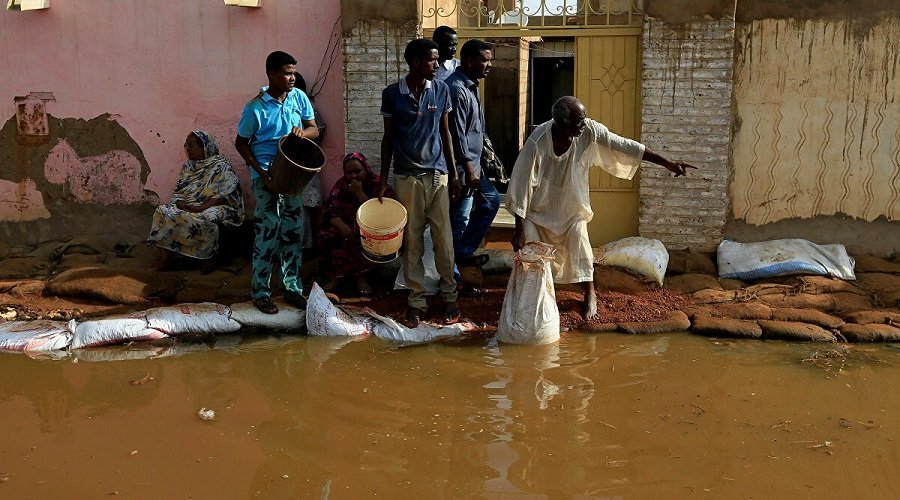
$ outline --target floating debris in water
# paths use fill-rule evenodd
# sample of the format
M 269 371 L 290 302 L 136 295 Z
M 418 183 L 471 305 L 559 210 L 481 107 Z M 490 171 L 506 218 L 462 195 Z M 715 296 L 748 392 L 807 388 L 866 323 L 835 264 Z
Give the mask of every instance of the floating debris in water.
M 215 419 L 215 414 L 214 410 L 208 409 L 204 407 L 198 411 L 198 417 L 202 420 L 206 421 L 210 421 Z

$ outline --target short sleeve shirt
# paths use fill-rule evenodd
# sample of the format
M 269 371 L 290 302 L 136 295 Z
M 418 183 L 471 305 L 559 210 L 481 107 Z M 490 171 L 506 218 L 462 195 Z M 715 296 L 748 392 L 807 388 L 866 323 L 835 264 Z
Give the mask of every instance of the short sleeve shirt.
M 464 175 L 466 162 L 471 162 L 476 172 L 481 173 L 480 161 L 482 156 L 485 127 L 485 121 L 483 111 L 481 107 L 478 82 L 470 79 L 461 69 L 457 69 L 452 75 L 445 80 L 450 90 L 453 110 L 449 118 L 449 125 L 454 147 L 454 157 L 457 164 L 457 171 Z
M 302 126 L 302 120 L 314 120 L 314 111 L 311 103 L 305 93 L 298 89 L 292 89 L 285 98 L 283 103 L 264 92 L 268 88 L 264 86 L 260 93 L 246 104 L 239 122 L 237 132 L 239 136 L 250 139 L 250 146 L 251 150 L 263 169 L 267 170 L 271 162 L 277 154 L 277 143 L 280 138 L 290 133 L 294 126 Z M 259 177 L 255 170 L 251 169 L 252 178 Z
M 443 63 L 439 63 L 438 71 L 435 77 L 435 80 L 443 81 L 453 74 L 455 70 L 459 67 L 460 63 L 460 59 L 456 58 L 452 58 L 444 61 Z
M 381 114 L 392 119 L 393 127 L 393 169 L 395 175 L 421 175 L 430 170 L 437 170 L 443 173 L 448 172 L 441 140 L 440 124 L 443 114 L 452 111 L 449 88 L 443 81 L 426 81 L 425 87 L 418 101 L 411 92 L 405 77 L 398 82 L 390 85 L 382 91 L 382 101 Z

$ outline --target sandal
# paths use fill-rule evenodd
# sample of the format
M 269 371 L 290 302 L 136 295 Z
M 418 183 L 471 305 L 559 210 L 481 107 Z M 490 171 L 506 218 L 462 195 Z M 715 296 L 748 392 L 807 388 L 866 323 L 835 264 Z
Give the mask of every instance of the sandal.
M 411 307 L 406 310 L 402 323 L 405 326 L 409 328 L 415 328 L 421 322 L 421 318 L 426 314 L 426 311 L 416 308 Z
M 453 324 L 459 322 L 461 314 L 456 303 L 457 302 L 446 302 L 445 305 L 444 317 L 443 320 L 446 325 Z
M 261 297 L 259 298 L 253 299 L 253 303 L 259 311 L 265 314 L 278 314 L 278 308 L 276 304 L 272 301 L 270 297 Z

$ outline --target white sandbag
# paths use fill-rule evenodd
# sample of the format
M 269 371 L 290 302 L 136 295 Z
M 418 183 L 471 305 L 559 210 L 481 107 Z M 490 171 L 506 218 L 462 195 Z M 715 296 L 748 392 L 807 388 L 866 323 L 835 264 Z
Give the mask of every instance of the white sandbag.
M 189 334 L 218 334 L 234 332 L 240 329 L 241 324 L 231 318 L 231 309 L 227 306 L 209 302 L 202 303 L 188 303 L 165 307 L 153 308 L 146 311 L 146 317 L 149 328 L 159 331 L 171 337 Z
M 309 335 L 320 336 L 348 336 L 363 335 L 371 333 L 371 318 L 364 315 L 351 314 L 332 304 L 318 284 L 314 283 L 309 295 L 306 313 L 306 322 Z
M 424 251 L 422 259 L 424 270 L 423 286 L 427 296 L 433 296 L 439 294 L 440 275 L 436 269 L 434 248 L 431 236 L 430 227 L 426 227 L 423 237 L 424 245 Z M 404 276 L 405 265 L 401 264 L 395 282 L 395 289 L 408 289 Z
M 33 321 L 13 321 L 0 323 L 0 351 L 44 352 L 65 349 L 71 344 L 76 323 L 73 319 L 68 322 L 44 320 L 35 320 Z
M 130 315 L 110 317 L 82 322 L 77 324 L 70 348 L 75 349 L 139 341 L 156 340 L 169 337 L 161 331 L 149 328 L 145 313 L 141 311 Z
M 476 325 L 466 322 L 460 322 L 450 325 L 437 325 L 421 322 L 414 328 L 409 328 L 388 317 L 379 315 L 372 310 L 367 311 L 377 321 L 373 323 L 372 331 L 378 337 L 384 340 L 411 343 L 426 343 L 439 339 L 459 336 L 465 332 L 474 329 Z
M 279 309 L 277 314 L 264 314 L 250 301 L 231 305 L 231 319 L 236 321 L 245 327 L 251 327 L 277 330 L 304 331 L 306 326 L 306 311 L 289 305 L 280 301 L 275 301 Z
M 770 277 L 802 274 L 823 275 L 846 280 L 855 280 L 854 268 L 855 262 L 847 253 L 845 248 L 842 244 L 821 245 L 802 239 L 782 239 L 751 243 L 743 243 L 725 240 L 718 246 L 717 257 L 720 278 L 730 278 L 748 280 Z
M 559 312 L 556 300 L 552 273 L 550 265 L 556 248 L 551 245 L 538 242 L 529 242 L 516 254 L 514 267 L 508 285 L 500 315 L 497 337 L 500 341 L 517 344 L 544 344 L 557 341 L 560 336 Z
M 650 279 L 662 286 L 669 260 L 669 255 L 663 243 L 658 240 L 639 237 L 629 237 L 608 243 L 595 252 L 595 262 L 598 264 L 623 268 Z

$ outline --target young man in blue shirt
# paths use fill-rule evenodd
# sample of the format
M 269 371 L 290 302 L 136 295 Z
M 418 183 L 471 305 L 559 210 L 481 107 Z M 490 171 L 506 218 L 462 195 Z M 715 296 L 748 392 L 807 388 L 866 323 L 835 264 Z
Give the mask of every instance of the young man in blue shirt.
M 279 310 L 271 298 L 270 282 L 274 260 L 280 258 L 285 301 L 296 307 L 306 309 L 300 278 L 300 269 L 302 262 L 303 204 L 301 195 L 279 195 L 272 188 L 268 168 L 276 156 L 278 140 L 287 134 L 314 139 L 319 136 L 312 106 L 308 98 L 301 90 L 295 88 L 297 60 L 283 51 L 274 51 L 266 58 L 266 69 L 269 85 L 245 105 L 238 127 L 235 147 L 250 168 L 256 205 L 254 216 L 255 237 L 252 261 L 251 296 L 256 307 L 263 313 L 274 314 Z
M 451 219 L 456 263 L 460 266 L 469 265 L 480 266 L 487 262 L 487 255 L 474 255 L 489 230 L 500 205 L 499 193 L 481 169 L 481 158 L 484 144 L 485 122 L 478 82 L 487 76 L 492 66 L 493 55 L 491 46 L 482 40 L 472 39 L 464 44 L 461 53 L 461 65 L 444 81 L 449 86 L 453 109 L 449 121 L 458 175 L 464 187 L 463 194 L 456 203 L 451 204 Z M 463 296 L 478 296 L 482 291 L 465 284 L 462 290 Z
M 410 69 L 409 74 L 383 90 L 381 112 L 384 118 L 384 133 L 381 146 L 381 186 L 378 193 L 379 200 L 387 189 L 388 175 L 393 167 L 397 199 L 406 207 L 408 220 L 401 252 L 404 266 L 404 278 L 410 290 L 407 309 L 403 321 L 407 326 L 414 327 L 426 313 L 427 307 L 425 295 L 423 255 L 424 251 L 424 231 L 426 224 L 430 226 L 434 246 L 436 267 L 441 278 L 439 288 L 444 304 L 444 321 L 450 323 L 459 319 L 456 284 L 454 278 L 453 242 L 449 214 L 449 200 L 458 198 L 460 187 L 456 173 L 447 114 L 452 110 L 448 86 L 434 79 L 438 69 L 438 46 L 430 40 L 416 39 L 407 44 L 404 55 Z

